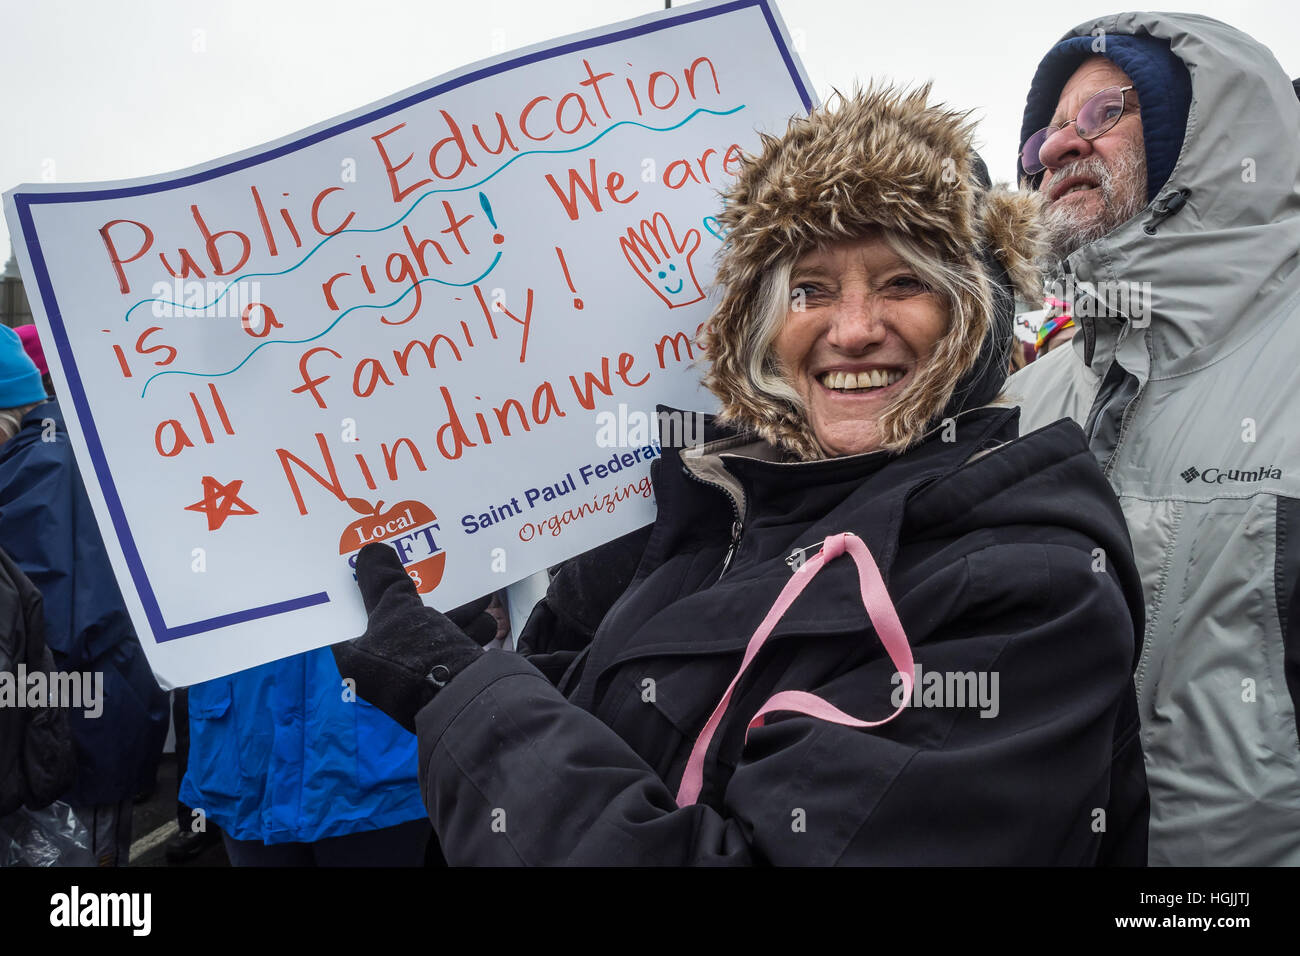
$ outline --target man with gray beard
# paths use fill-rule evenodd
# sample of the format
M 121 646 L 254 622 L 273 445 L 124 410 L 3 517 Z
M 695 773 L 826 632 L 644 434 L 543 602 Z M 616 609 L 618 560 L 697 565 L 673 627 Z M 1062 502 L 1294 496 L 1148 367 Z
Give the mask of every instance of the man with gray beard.
M 1046 267 L 1052 297 L 1064 301 L 1080 333 L 1010 379 L 1006 390 L 1022 407 L 1022 433 L 1067 416 L 1079 421 L 1124 510 L 1143 582 L 1146 612 L 1143 648 L 1135 674 L 1151 802 L 1149 860 L 1154 865 L 1300 865 L 1300 504 L 1300 367 L 1300 107 L 1290 79 L 1265 46 L 1221 22 L 1189 14 L 1122 13 L 1080 24 L 1046 54 L 1032 82 L 1022 125 L 1021 171 L 1045 199 L 1050 236 Z
M 1088 148 L 1094 154 L 1065 161 L 1059 169 L 1044 169 L 1043 183 L 1054 180 L 1061 188 L 1061 197 L 1053 197 L 1055 190 L 1045 185 L 1040 186 L 1049 200 L 1043 214 L 1052 265 L 1059 263 L 1079 248 L 1102 237 L 1137 214 L 1145 206 L 1147 187 L 1146 162 L 1140 124 L 1131 123 L 1132 135 L 1113 135 L 1110 143 L 1094 141 Z M 1101 82 L 1120 87 L 1132 85 L 1123 71 L 1099 57 L 1084 74 L 1093 78 L 1085 90 Z M 1053 140 L 1047 150 L 1054 155 L 1069 147 L 1063 137 Z M 1115 147 L 1114 153 L 1105 159 L 1096 153 L 1111 145 Z M 1135 105 L 1130 117 L 1139 112 Z M 1129 96 L 1138 99 L 1134 90 Z

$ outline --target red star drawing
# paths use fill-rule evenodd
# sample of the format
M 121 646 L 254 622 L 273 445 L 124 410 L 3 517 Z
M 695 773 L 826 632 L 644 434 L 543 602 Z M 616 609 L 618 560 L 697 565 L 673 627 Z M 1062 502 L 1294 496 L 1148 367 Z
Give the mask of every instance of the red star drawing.
M 211 476 L 203 476 L 202 481 L 204 496 L 202 500 L 185 507 L 185 510 L 206 513 L 209 531 L 218 530 L 230 515 L 250 515 L 259 513 L 238 496 L 243 480 L 236 480 L 224 485 Z

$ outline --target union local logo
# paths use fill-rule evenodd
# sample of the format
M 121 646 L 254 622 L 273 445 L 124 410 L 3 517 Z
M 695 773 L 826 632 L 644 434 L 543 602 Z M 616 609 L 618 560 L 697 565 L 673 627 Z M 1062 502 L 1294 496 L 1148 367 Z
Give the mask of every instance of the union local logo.
M 340 539 L 339 554 L 348 556 L 348 565 L 354 572 L 358 551 L 368 543 L 383 542 L 393 547 L 416 586 L 417 592 L 423 594 L 433 591 L 440 582 L 444 572 L 446 557 L 445 551 L 438 546 L 435 536 L 440 530 L 435 513 L 427 506 L 415 500 L 401 501 L 385 510 L 383 501 L 372 504 L 362 498 L 347 498 L 347 503 L 362 517 L 348 525 Z

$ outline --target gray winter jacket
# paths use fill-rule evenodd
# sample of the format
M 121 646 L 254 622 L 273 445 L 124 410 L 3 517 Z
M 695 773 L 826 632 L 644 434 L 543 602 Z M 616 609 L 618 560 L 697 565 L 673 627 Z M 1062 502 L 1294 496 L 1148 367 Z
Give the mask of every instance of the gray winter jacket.
M 1300 864 L 1300 591 L 1300 140 L 1300 107 L 1288 77 L 1265 47 L 1220 22 L 1194 15 L 1127 13 L 1083 23 L 1069 35 L 1148 33 L 1168 40 L 1191 72 L 1192 101 L 1181 155 L 1166 185 L 1138 216 L 1071 255 L 1062 268 L 1077 285 L 1068 293 L 1081 334 L 1009 380 L 1008 393 L 1022 405 L 1022 433 L 1067 416 L 1079 421 L 1123 506 L 1142 577 L 1147 614 L 1144 641 L 1136 676 L 1151 799 L 1150 862 L 1154 865 Z M 1126 302 L 1119 284 L 1148 283 Z

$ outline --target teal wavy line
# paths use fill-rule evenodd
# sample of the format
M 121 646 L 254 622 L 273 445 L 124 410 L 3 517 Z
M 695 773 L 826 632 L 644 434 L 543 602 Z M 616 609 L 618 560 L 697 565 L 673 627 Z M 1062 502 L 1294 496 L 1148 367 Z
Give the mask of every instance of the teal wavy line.
M 336 237 L 351 233 L 376 233 L 385 231 L 403 223 L 427 197 L 441 193 L 452 193 L 478 188 L 502 172 L 515 162 L 526 156 L 537 154 L 555 155 L 576 152 L 590 147 L 616 128 L 625 125 L 630 125 L 654 132 L 667 132 L 681 127 L 701 113 L 707 113 L 717 116 L 727 116 L 746 108 L 744 104 L 731 109 L 720 111 L 703 108 L 696 109 L 678 123 L 662 128 L 654 127 L 627 119 L 614 124 L 602 131 L 587 143 L 567 149 L 545 150 L 532 150 L 517 154 L 496 170 L 478 182 L 459 187 L 451 187 L 430 190 L 420 195 L 407 212 L 388 226 L 367 229 L 359 228 L 349 228 L 325 237 L 296 264 L 278 272 L 248 273 L 235 277 L 229 284 L 212 302 L 202 306 L 188 306 L 158 298 L 143 299 L 131 306 L 125 314 L 124 320 L 129 321 L 131 315 L 138 306 L 153 302 L 162 302 L 183 309 L 203 310 L 212 307 L 224 297 L 235 284 L 246 279 L 265 277 L 275 277 L 287 274 L 302 266 L 325 244 Z
M 324 329 L 316 335 L 300 340 L 269 340 L 258 345 L 235 367 L 224 372 L 216 373 L 197 372 L 184 370 L 168 370 L 156 373 L 146 380 L 142 389 L 141 398 L 145 396 L 150 383 L 157 378 L 171 374 L 213 378 L 226 376 L 236 371 L 249 361 L 255 353 L 264 347 L 275 344 L 305 344 L 323 336 L 333 329 L 341 320 L 351 312 L 362 308 L 387 309 L 398 304 L 420 285 L 431 282 L 454 287 L 463 287 L 470 286 L 480 281 L 490 274 L 502 257 L 502 252 L 498 251 L 486 271 L 477 277 L 466 282 L 459 283 L 449 282 L 431 277 L 413 283 L 401 296 L 387 304 L 358 304 L 343 311 Z

